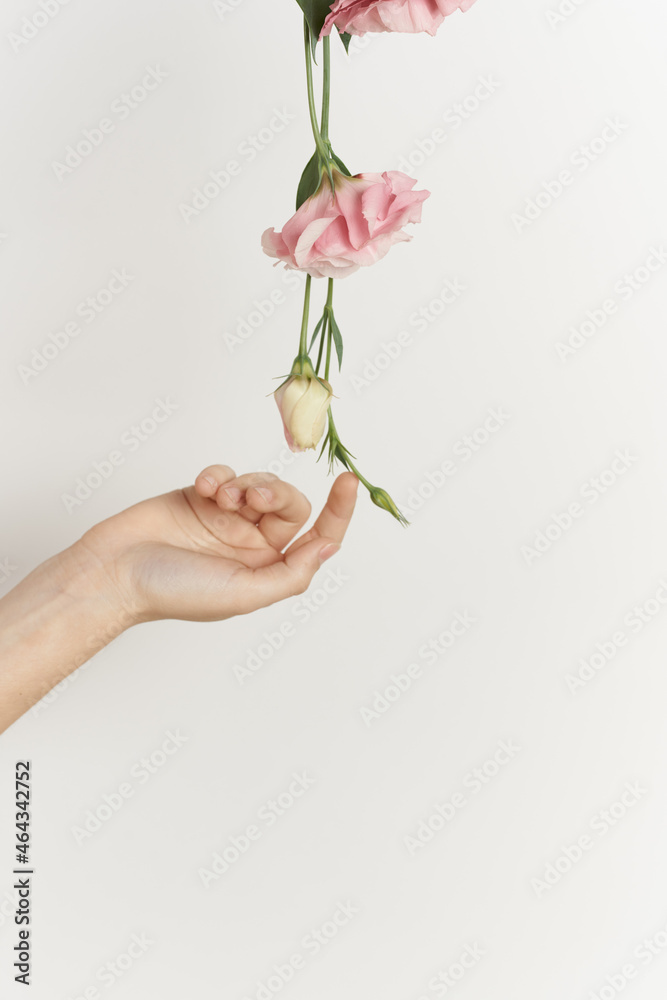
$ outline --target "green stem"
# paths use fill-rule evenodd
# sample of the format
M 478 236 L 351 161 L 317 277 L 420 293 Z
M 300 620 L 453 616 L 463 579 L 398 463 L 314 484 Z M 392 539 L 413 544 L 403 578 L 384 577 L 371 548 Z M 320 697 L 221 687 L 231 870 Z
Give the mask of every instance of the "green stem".
M 327 327 L 327 349 L 325 367 L 325 380 L 329 380 L 331 353 L 332 343 L 333 337 L 330 322 Z
M 304 298 L 304 303 L 299 348 L 299 357 L 307 356 L 307 335 L 309 314 L 311 283 L 311 276 L 309 273 L 306 278 Z
M 318 151 L 324 159 L 328 162 L 329 157 L 328 150 L 324 142 L 319 128 L 315 106 L 311 53 L 310 36 L 310 30 L 306 20 L 304 17 L 304 34 L 308 100 L 310 120 L 316 146 Z
M 318 375 L 322 358 L 328 322 L 328 315 L 325 309 L 325 316 L 322 328 L 320 334 L 320 341 L 316 366 L 314 367 Z
M 325 378 L 329 380 L 329 373 L 331 354 L 331 349 L 333 336 L 332 332 L 333 306 L 334 279 L 329 278 L 328 282 L 327 297 L 325 307 L 328 317 L 328 336 L 327 345 L 326 368 Z
M 322 103 L 321 126 L 321 136 L 324 142 L 328 144 L 329 138 L 329 115 L 330 93 L 331 68 L 330 63 L 330 37 L 326 36 L 323 40 L 323 88 Z
M 331 321 L 333 317 L 333 301 L 334 279 L 329 278 L 328 282 L 327 297 L 325 307 L 325 311 L 328 317 L 328 330 L 327 349 L 325 373 L 325 379 L 329 380 L 329 375 L 332 341 L 333 339 Z
M 346 455 L 346 465 L 357 477 L 368 490 L 370 492 L 372 492 L 374 488 L 359 471 L 350 459 L 349 452 Z M 341 443 L 335 425 L 332 413 L 331 407 L 329 407 L 328 415 L 329 427 L 329 437 L 334 439 L 339 443 Z
M 325 340 L 330 345 L 331 339 L 331 321 L 333 317 L 333 301 L 334 279 L 328 278 L 328 284 L 327 297 L 323 311 L 322 324 L 319 335 L 320 339 L 317 361 L 315 369 L 318 374 L 322 359 Z M 330 354 L 330 346 L 329 347 L 327 357 L 327 372 L 324 378 L 328 378 L 328 370 Z

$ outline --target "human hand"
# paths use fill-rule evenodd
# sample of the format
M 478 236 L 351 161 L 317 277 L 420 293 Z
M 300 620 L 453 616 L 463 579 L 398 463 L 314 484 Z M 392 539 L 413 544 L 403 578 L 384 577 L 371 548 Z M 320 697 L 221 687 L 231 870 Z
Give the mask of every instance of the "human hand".
M 337 552 L 354 509 L 358 481 L 349 471 L 336 479 L 324 508 L 310 530 L 294 540 L 310 514 L 310 504 L 299 491 L 270 474 L 258 473 L 237 477 L 227 466 L 211 466 L 198 475 L 195 485 L 144 501 L 91 528 L 77 543 L 40 564 L 0 601 L 0 733 L 65 677 L 128 628 L 141 622 L 165 618 L 210 621 L 243 614 L 305 591 L 322 561 Z
M 110 602 L 118 605 L 133 623 L 168 618 L 213 621 L 244 614 L 305 591 L 319 566 L 339 549 L 355 506 L 358 479 L 348 471 L 336 478 L 324 507 L 310 531 L 293 540 L 310 515 L 311 504 L 296 488 L 268 473 L 254 473 L 238 476 L 228 466 L 216 465 L 206 468 L 189 487 L 146 500 L 94 526 L 73 548 L 76 557 L 88 563 L 93 559 L 98 566 Z

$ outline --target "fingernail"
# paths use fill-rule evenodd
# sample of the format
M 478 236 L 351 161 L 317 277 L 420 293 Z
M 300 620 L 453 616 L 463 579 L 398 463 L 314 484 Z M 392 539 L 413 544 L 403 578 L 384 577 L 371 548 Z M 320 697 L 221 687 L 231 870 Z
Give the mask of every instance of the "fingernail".
M 256 491 L 266 503 L 272 502 L 273 498 L 273 492 L 270 490 L 265 488 L 255 487 Z
M 339 550 L 341 546 L 335 543 L 330 543 L 323 547 L 323 548 L 319 553 L 319 560 L 321 564 L 336 554 Z
M 236 504 L 240 501 L 242 494 L 240 489 L 235 487 L 230 487 L 224 490 L 224 492 L 227 497 L 232 503 Z
M 214 479 L 209 476 L 204 476 L 203 479 L 206 482 L 215 490 L 217 489 L 217 485 L 218 485 Z

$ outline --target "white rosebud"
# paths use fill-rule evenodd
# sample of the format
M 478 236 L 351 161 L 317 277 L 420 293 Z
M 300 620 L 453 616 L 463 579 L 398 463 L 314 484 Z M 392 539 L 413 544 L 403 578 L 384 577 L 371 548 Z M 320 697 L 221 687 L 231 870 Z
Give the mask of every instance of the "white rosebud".
M 329 406 L 333 393 L 329 383 L 313 375 L 294 374 L 275 391 L 274 395 L 283 420 L 285 436 L 291 451 L 298 452 L 315 448 L 325 431 Z

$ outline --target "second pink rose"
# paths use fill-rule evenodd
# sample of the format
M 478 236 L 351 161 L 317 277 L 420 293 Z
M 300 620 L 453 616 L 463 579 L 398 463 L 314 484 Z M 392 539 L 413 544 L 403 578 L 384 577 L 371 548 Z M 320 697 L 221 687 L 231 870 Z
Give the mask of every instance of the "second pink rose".
M 335 197 L 326 176 L 317 192 L 305 201 L 279 233 L 272 228 L 263 233 L 262 244 L 265 253 L 283 262 L 287 267 L 303 271 L 315 277 L 339 278 L 348 276 L 363 266 L 371 265 L 383 257 L 394 244 L 412 239 L 403 229 L 404 225 L 421 221 L 422 202 L 430 196 L 428 191 L 413 191 L 416 180 L 399 171 L 387 171 L 382 174 L 364 173 L 351 177 L 334 170 Z

